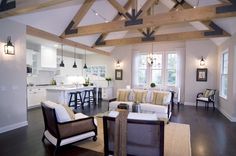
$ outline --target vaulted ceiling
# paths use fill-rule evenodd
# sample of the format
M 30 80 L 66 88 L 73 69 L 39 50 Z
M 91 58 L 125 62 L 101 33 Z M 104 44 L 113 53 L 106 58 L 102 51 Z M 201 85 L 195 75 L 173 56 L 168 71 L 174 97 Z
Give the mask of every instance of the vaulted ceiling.
M 210 39 L 217 44 L 220 44 L 231 35 L 235 33 L 236 17 L 235 2 L 228 0 L 84 0 L 71 0 L 67 1 L 57 0 L 61 2 L 53 4 L 53 0 L 51 0 L 51 4 L 46 7 L 35 8 L 24 14 L 8 17 L 10 19 L 43 31 L 54 35 L 54 41 L 61 41 L 55 37 L 60 36 L 65 39 L 64 43 L 69 43 L 68 46 L 72 46 L 76 43 L 78 43 L 78 48 L 85 48 L 90 51 L 101 53 L 106 52 L 111 52 L 115 46 L 148 42 L 174 41 L 204 38 Z M 221 5 L 231 5 L 235 10 L 221 13 L 212 15 L 208 10 L 198 10 L 207 6 L 211 7 L 216 10 Z M 206 17 L 204 21 L 194 20 L 196 19 L 202 19 L 200 12 L 203 11 L 202 14 L 206 13 L 206 16 L 211 16 L 208 20 Z M 121 20 L 125 22 L 130 20 L 132 26 L 125 26 L 119 27 L 119 24 L 122 24 Z M 136 10 L 135 14 L 136 16 L 140 9 L 143 10 L 135 21 L 134 15 L 132 17 L 132 9 Z M 136 22 L 138 22 L 138 18 L 143 20 L 143 24 L 132 25 Z M 216 33 L 221 33 L 212 35 L 212 31 Z M 0 17 L 5 16 L 0 13 Z M 149 24 L 155 23 L 157 26 Z M 184 13 L 183 10 L 189 10 Z M 67 40 L 72 41 L 70 44 Z M 100 50 L 94 51 L 95 48 Z M 172 19 L 168 19 L 168 17 L 172 17 Z M 112 21 L 118 21 L 117 23 Z M 147 17 L 152 16 L 152 18 Z

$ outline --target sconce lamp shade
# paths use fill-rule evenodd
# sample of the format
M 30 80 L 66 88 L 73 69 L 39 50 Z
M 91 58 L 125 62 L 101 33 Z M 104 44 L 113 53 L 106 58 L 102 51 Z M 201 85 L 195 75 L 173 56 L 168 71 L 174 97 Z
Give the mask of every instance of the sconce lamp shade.
M 122 67 L 121 66 L 119 59 L 116 63 L 116 67 L 118 68 Z
M 200 62 L 200 66 L 204 66 L 205 65 L 205 61 L 202 55 Z
M 15 55 L 15 48 L 11 41 L 11 37 L 9 37 L 7 43 L 4 47 L 4 51 L 6 53 L 4 54 Z

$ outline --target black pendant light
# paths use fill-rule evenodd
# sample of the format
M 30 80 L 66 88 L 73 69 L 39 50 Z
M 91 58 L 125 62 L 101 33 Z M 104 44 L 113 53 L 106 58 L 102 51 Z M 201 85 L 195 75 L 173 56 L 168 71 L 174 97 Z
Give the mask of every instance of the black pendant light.
M 77 68 L 76 59 L 76 48 L 74 46 L 74 61 L 73 68 Z
M 61 44 L 61 62 L 59 66 L 61 67 L 65 67 L 63 60 L 63 44 Z
M 83 68 L 86 69 L 87 69 L 86 60 L 86 48 L 85 51 L 85 63 Z

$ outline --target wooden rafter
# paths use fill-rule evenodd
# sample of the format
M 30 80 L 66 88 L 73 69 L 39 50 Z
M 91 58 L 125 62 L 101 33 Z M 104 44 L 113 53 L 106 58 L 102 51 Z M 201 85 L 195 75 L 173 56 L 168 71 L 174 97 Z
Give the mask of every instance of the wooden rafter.
M 212 35 L 207 35 L 205 34 L 211 31 L 195 31 L 191 32 L 187 32 L 175 33 L 170 34 L 156 35 L 154 36 L 154 40 L 150 42 L 163 42 L 178 41 L 189 40 L 200 39 L 209 38 L 213 37 Z M 126 38 L 120 39 L 106 40 L 104 45 L 97 45 L 97 47 L 114 46 L 119 46 L 123 45 L 136 44 L 145 43 L 142 39 L 142 37 L 135 37 L 131 38 Z M 231 36 L 227 33 L 223 32 L 223 34 L 215 35 L 214 35 L 214 39 L 216 37 L 227 37 Z M 146 43 L 148 43 L 147 41 Z
M 110 55 L 110 53 L 105 51 L 94 48 L 92 48 L 86 45 L 76 42 L 72 41 L 68 39 L 64 39 L 54 34 L 52 34 L 48 32 L 42 30 L 29 26 L 27 26 L 26 31 L 27 34 L 33 36 L 39 37 L 47 40 L 53 41 L 55 42 L 64 44 L 70 46 L 79 48 L 84 49 L 85 49 L 92 52 L 104 55 Z
M 66 37 L 74 37 L 78 36 L 89 35 L 99 33 L 111 32 L 128 30 L 133 29 L 137 29 L 154 26 L 159 26 L 184 22 L 199 21 L 208 20 L 212 19 L 217 18 L 231 17 L 236 16 L 236 11 L 227 11 L 227 9 L 223 8 L 224 7 L 232 7 L 228 5 L 212 5 L 214 6 L 201 7 L 193 9 L 187 9 L 176 12 L 171 12 L 160 14 L 149 16 L 143 17 L 143 21 L 142 24 L 127 26 L 125 26 L 125 20 L 111 22 L 107 23 L 84 26 L 78 27 L 78 33 L 73 34 L 69 35 L 66 35 Z
M 61 35 L 62 37 L 66 32 L 66 31 L 75 29 L 81 21 L 88 11 L 91 6 L 92 6 L 95 1 L 96 0 L 85 0 L 83 4 L 75 15 L 71 22 L 68 25 L 64 31 Z
M 201 23 L 205 25 L 205 26 L 209 28 L 209 30 L 210 30 L 214 31 L 214 27 L 218 27 L 219 28 L 226 34 L 229 33 L 225 31 L 225 30 L 221 28 L 211 20 L 206 20 L 208 21 L 200 21 Z M 187 2 L 185 0 L 182 6 L 183 9 L 192 9 L 193 7 Z
M 92 47 L 93 47 L 97 44 L 95 43 L 99 43 L 103 42 L 103 41 L 106 37 L 108 34 L 109 33 L 102 33 L 97 39 L 93 45 Z M 130 9 L 132 5 L 130 4 L 132 4 L 132 0 L 129 0 L 124 6 L 125 9 L 128 10 Z M 112 21 L 116 21 L 121 19 L 123 16 L 122 16 L 118 13 L 113 19 Z
M 38 0 L 31 1 L 33 0 L 23 0 L 25 1 L 19 0 L 15 0 L 16 6 L 15 8 L 6 10 L 0 12 L 0 20 L 1 18 L 5 18 L 7 17 L 19 15 L 28 13 L 41 9 L 56 5 L 67 2 L 71 1 L 73 0 L 48 0 L 44 1 Z
M 117 9 L 119 13 L 118 14 L 113 21 L 120 19 L 121 19 L 121 16 L 119 15 L 123 15 L 126 19 L 130 19 L 129 18 L 128 16 L 124 16 L 128 14 L 128 9 L 130 9 L 132 5 L 133 8 L 134 6 L 134 2 L 135 2 L 134 0 L 130 0 L 126 3 L 124 7 L 119 4 L 116 0 L 109 0 L 109 1 L 113 7 Z M 147 0 L 141 8 L 141 12 L 140 16 L 142 16 L 148 11 L 151 7 L 157 0 Z M 104 33 L 100 35 L 96 41 L 93 46 L 95 46 L 97 44 L 103 44 L 103 41 L 105 37 L 106 37 L 108 33 Z M 139 33 L 144 33 L 142 29 L 137 29 L 141 32 Z M 136 2 L 135 4 L 137 4 Z

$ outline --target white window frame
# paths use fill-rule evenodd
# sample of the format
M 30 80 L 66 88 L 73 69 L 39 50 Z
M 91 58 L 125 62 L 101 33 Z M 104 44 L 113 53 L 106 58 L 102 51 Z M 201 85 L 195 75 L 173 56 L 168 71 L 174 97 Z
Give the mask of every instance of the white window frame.
M 173 51 L 163 51 L 153 52 L 153 55 L 157 54 L 160 55 L 161 53 L 162 57 L 162 61 L 161 76 L 161 84 L 155 84 L 158 86 L 176 86 L 177 84 L 177 75 L 178 77 L 177 73 L 178 71 L 177 68 L 177 64 L 176 67 L 176 80 L 175 84 L 168 84 L 168 70 L 170 70 L 166 68 L 168 68 L 168 54 L 177 54 L 177 52 L 172 50 Z M 142 86 L 144 85 L 148 86 L 149 84 L 153 82 L 152 79 L 152 71 L 156 69 L 152 69 L 152 66 L 149 66 L 147 63 L 146 65 L 146 83 L 144 84 L 140 84 L 138 81 L 138 86 Z M 148 53 L 140 53 L 140 57 L 141 55 L 145 55 L 148 56 Z M 139 66 L 137 67 L 138 71 L 141 70 L 142 70 Z M 143 67 L 144 71 L 145 69 Z
M 177 57 L 177 53 L 174 51 L 170 51 L 166 52 L 166 54 L 164 60 L 165 58 L 165 66 L 166 64 L 165 69 L 165 75 L 164 73 L 165 79 L 163 80 L 165 80 L 164 84 L 166 85 L 164 86 L 176 86 L 177 84 L 177 61 L 176 64 L 176 68 L 174 69 L 168 69 L 168 55 L 171 54 L 176 54 L 176 58 Z M 176 77 L 175 84 L 169 84 L 168 81 L 168 70 L 175 70 L 176 74 Z
M 222 98 L 227 99 L 228 94 L 228 83 L 227 84 L 227 86 L 224 87 L 221 85 L 223 84 L 222 77 L 225 76 L 227 77 L 227 82 L 228 82 L 228 68 L 229 66 L 228 67 L 229 63 L 229 53 L 227 48 L 226 51 L 225 49 L 221 55 L 221 59 L 220 57 L 221 61 L 220 68 L 220 92 L 219 96 Z M 227 64 L 228 62 L 227 67 L 227 72 L 226 74 L 222 72 L 224 72 L 224 66 L 225 64 L 224 59 L 224 55 L 227 54 L 228 54 L 228 60 Z M 225 88 L 226 87 L 227 91 L 225 96 L 223 93 L 223 88 Z

